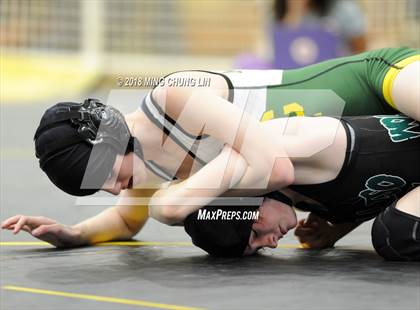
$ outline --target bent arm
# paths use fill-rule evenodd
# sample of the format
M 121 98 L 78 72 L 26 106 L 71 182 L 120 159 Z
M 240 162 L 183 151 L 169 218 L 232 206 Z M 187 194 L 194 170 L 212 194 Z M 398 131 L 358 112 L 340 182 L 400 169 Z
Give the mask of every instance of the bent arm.
M 208 204 L 217 197 L 238 194 L 243 195 L 247 191 L 241 190 L 232 192 L 232 188 L 251 186 L 252 178 L 246 178 L 247 174 L 250 168 L 243 157 L 230 147 L 226 145 L 220 154 L 197 172 L 184 181 L 173 184 L 166 188 L 157 191 L 150 201 L 149 215 L 153 218 L 163 223 L 170 225 L 176 225 L 182 223 L 187 216 Z M 249 191 L 248 195 L 258 196 L 272 190 L 268 188 L 257 190 Z
M 281 137 L 272 138 L 267 130 L 253 117 L 221 96 L 217 90 L 197 87 L 158 87 L 153 92 L 153 97 L 157 104 L 185 130 L 189 133 L 196 136 L 203 135 L 209 135 L 229 145 L 244 157 L 250 168 L 247 172 L 246 178 L 251 179 L 252 188 L 263 188 L 267 186 L 282 187 L 293 177 L 293 170 L 287 155 L 282 146 Z M 174 73 L 171 77 L 188 78 L 189 72 Z

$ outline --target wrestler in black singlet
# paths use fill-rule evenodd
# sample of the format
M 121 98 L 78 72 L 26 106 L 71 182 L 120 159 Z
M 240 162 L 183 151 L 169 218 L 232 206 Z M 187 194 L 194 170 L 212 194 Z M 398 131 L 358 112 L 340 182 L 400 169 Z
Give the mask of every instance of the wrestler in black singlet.
M 322 184 L 300 185 L 291 186 L 292 189 L 319 202 L 322 205 L 316 205 L 304 203 L 297 203 L 297 208 L 313 212 L 333 223 L 344 222 L 363 222 L 376 216 L 383 210 L 420 183 L 420 123 L 402 115 L 383 115 L 377 116 L 344 117 L 342 121 L 347 133 L 347 148 L 345 162 L 338 176 L 333 180 Z

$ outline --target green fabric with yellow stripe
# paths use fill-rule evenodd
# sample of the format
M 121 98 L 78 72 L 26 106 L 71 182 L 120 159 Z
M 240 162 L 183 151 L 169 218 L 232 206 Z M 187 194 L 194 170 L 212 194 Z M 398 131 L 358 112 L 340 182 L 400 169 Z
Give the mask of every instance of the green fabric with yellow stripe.
M 420 54 L 419 50 L 407 48 L 384 48 L 352 56 L 339 58 L 302 68 L 284 71 L 282 84 L 268 87 L 267 92 L 266 112 L 262 115 L 262 121 L 285 116 L 332 116 L 339 115 L 350 116 L 363 115 L 396 114 L 390 103 L 386 101 L 383 92 L 385 75 L 391 70 L 402 69 L 395 65 L 407 58 Z

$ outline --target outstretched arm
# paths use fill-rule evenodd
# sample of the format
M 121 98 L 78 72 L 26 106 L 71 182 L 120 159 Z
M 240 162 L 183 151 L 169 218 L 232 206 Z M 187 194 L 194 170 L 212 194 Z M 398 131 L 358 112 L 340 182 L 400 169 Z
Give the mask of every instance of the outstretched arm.
M 76 229 L 80 232 L 80 241 L 84 244 L 91 244 L 108 241 L 117 240 L 129 240 L 139 232 L 146 222 L 148 217 L 148 211 L 147 202 L 156 190 L 131 189 L 123 192 L 116 206 L 107 209 L 95 216 L 73 226 Z M 139 204 L 134 200 L 139 198 L 145 200 L 144 204 Z
M 100 242 L 115 240 L 124 240 L 131 239 L 142 228 L 146 221 L 148 216 L 147 203 L 143 205 L 136 205 L 133 199 L 141 195 L 147 199 L 152 195 L 154 191 L 129 190 L 124 193 L 116 206 L 107 209 L 95 216 L 73 226 L 64 225 L 46 217 L 17 215 L 3 221 L 0 228 L 11 230 L 15 234 L 23 230 L 29 233 L 36 238 L 47 242 L 59 248 L 71 248 L 79 246 L 88 245 Z

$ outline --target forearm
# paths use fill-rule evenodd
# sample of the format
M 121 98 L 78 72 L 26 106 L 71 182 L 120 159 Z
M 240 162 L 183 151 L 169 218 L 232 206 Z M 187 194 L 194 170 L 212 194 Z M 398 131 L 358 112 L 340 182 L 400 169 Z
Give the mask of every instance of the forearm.
M 195 121 L 205 124 L 204 131 L 210 135 L 232 146 L 233 149 L 243 156 L 247 163 L 248 167 L 241 181 L 237 186 L 239 188 L 263 189 L 271 183 L 276 185 L 283 182 L 288 183 L 292 177 L 291 163 L 282 145 L 281 136 L 278 136 L 274 139 L 262 124 L 256 119 L 236 106 L 231 104 L 224 99 L 216 96 L 202 96 L 198 93 L 196 96 L 192 95 L 191 101 L 197 100 L 202 105 L 209 106 L 213 109 L 208 109 L 205 114 L 201 113 L 203 119 Z M 220 124 L 220 114 L 222 111 L 226 118 L 226 123 Z M 199 104 L 191 104 L 192 107 L 197 107 Z M 213 124 L 210 120 L 215 120 Z
M 79 240 L 81 244 L 91 244 L 114 240 L 126 240 L 132 238 L 134 234 L 127 226 L 124 220 L 120 215 L 116 207 L 112 207 L 107 209 L 95 216 L 81 222 L 72 227 L 79 231 L 80 236 Z
M 217 197 L 222 195 L 230 188 L 235 186 L 241 179 L 246 172 L 248 166 L 245 160 L 229 146 L 225 146 L 220 154 L 197 172 L 184 181 L 172 184 L 168 187 L 157 191 L 150 202 L 149 213 L 150 216 L 163 223 L 171 225 L 182 222 L 186 216 L 204 206 L 208 204 Z

